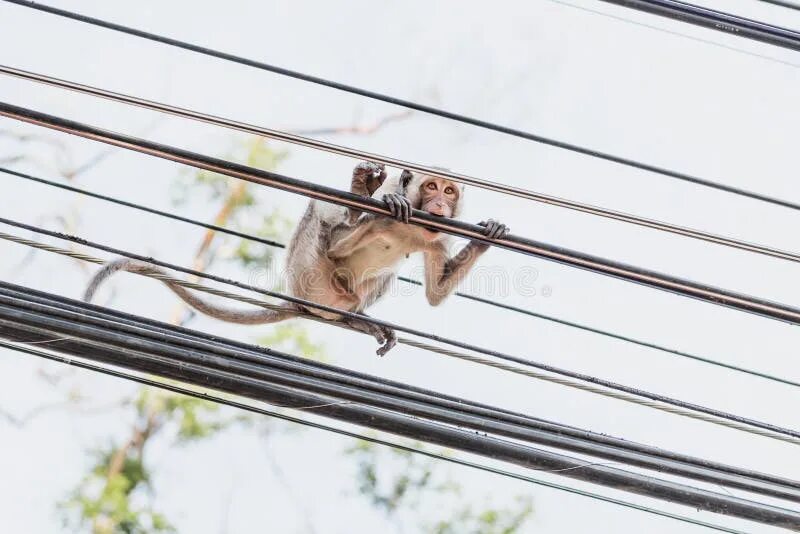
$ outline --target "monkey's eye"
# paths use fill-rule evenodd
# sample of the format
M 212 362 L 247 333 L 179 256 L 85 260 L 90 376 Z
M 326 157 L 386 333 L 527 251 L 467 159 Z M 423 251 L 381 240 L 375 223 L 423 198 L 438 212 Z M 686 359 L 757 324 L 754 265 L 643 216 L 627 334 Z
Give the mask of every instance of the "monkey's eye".
M 450 186 L 449 186 L 444 189 L 445 194 L 454 194 L 455 192 L 454 188 Z
M 435 182 L 429 182 L 426 187 L 430 190 L 436 190 L 437 188 Z

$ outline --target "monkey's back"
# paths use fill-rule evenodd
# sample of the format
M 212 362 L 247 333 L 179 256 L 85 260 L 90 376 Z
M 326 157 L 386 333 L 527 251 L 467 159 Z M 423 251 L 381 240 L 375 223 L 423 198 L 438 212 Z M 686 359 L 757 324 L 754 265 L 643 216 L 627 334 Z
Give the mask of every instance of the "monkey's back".
M 343 307 L 337 296 L 337 290 L 332 286 L 333 274 L 335 266 L 326 253 L 330 246 L 332 230 L 338 226 L 346 224 L 348 213 L 345 208 L 312 200 L 297 226 L 287 249 L 285 273 L 288 288 L 291 296 L 334 307 Z M 326 318 L 337 319 L 337 315 L 311 309 L 309 311 Z

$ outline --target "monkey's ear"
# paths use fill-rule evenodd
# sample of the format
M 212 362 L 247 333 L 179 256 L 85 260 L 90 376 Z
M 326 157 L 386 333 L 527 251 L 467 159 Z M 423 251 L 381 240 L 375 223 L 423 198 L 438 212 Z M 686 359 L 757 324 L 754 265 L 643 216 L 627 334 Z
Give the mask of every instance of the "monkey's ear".
M 404 169 L 400 176 L 400 183 L 401 187 L 405 190 L 408 186 L 414 176 L 412 172 L 408 170 Z
M 464 201 L 464 197 L 465 189 L 464 184 L 458 184 L 460 192 L 458 199 L 454 207 L 452 217 L 456 218 L 460 217 L 462 210 Z

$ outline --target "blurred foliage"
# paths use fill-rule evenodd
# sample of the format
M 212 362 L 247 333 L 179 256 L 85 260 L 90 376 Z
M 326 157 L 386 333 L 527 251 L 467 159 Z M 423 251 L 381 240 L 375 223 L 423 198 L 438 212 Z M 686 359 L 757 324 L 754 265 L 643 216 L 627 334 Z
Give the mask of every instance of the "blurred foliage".
M 149 440 L 157 434 L 174 434 L 174 444 L 183 444 L 212 437 L 235 423 L 248 423 L 248 417 L 237 414 L 232 416 L 223 415 L 219 405 L 202 399 L 175 394 L 149 387 L 141 388 L 132 406 L 135 420 L 131 437 L 121 444 L 110 443 L 107 447 L 93 452 L 94 462 L 89 472 L 61 505 L 64 515 L 64 524 L 80 531 L 88 531 L 94 534 L 140 534 L 174 532 L 173 528 L 164 516 L 153 508 L 152 475 L 146 463 L 144 454 Z
M 450 519 L 440 521 L 425 529 L 432 534 L 513 534 L 518 532 L 533 512 L 533 506 L 531 497 L 516 497 L 516 507 L 499 508 L 489 505 L 484 508 L 477 508 L 469 505 L 461 507 Z
M 141 389 L 133 405 L 135 421 L 131 437 L 123 443 L 111 443 L 108 447 L 93 454 L 96 460 L 89 473 L 62 505 L 65 524 L 97 534 L 154 534 L 174 531 L 166 517 L 153 509 L 153 489 L 150 485 L 151 474 L 144 460 L 146 444 L 157 435 L 168 435 L 171 428 L 175 446 L 209 439 L 234 424 L 245 424 L 251 421 L 250 415 L 222 416 L 220 405 L 200 399 L 146 387 Z M 213 222 L 245 233 L 252 233 L 268 239 L 285 240 L 291 230 L 291 222 L 275 210 L 265 215 L 258 208 L 252 184 L 203 170 L 194 173 L 190 180 L 179 180 L 177 202 L 183 202 L 203 191 L 218 210 Z M 202 259 L 202 266 L 207 267 L 219 257 L 236 262 L 242 269 L 257 266 L 267 269 L 273 262 L 273 248 L 209 231 L 203 237 L 195 262 Z M 303 326 L 290 324 L 278 325 L 262 340 L 264 344 L 315 358 L 322 357 L 322 347 L 312 341 Z M 251 138 L 242 148 L 227 155 L 227 159 L 271 171 L 287 155 L 273 150 L 263 138 Z M 247 226 L 246 221 L 261 219 L 257 227 Z M 223 243 L 220 247 L 212 246 L 217 240 Z M 226 242 L 236 241 L 232 246 L 226 248 Z M 233 252 L 223 255 L 219 253 L 226 250 Z
M 307 358 L 321 361 L 324 360 L 324 354 L 323 345 L 315 342 L 311 338 L 305 328 L 292 322 L 288 323 L 285 322 L 277 324 L 271 328 L 270 334 L 259 338 L 259 344 L 278 350 L 301 355 Z
M 265 189 L 247 182 L 206 170 L 199 170 L 183 176 L 173 184 L 173 203 L 180 204 L 205 196 L 206 200 L 220 206 L 212 222 L 240 232 L 279 242 L 287 242 L 293 227 L 293 222 L 274 207 L 265 213 L 263 205 L 258 201 L 257 194 Z M 245 268 L 268 268 L 273 264 L 276 248 L 271 246 L 226 235 L 216 235 L 214 239 L 220 242 L 219 252 L 213 258 L 235 262 Z M 274 150 L 265 138 L 253 137 L 228 152 L 225 156 L 227 160 L 264 170 L 274 170 L 287 156 L 287 152 Z
M 227 197 L 233 187 L 242 182 L 237 179 L 211 171 L 203 170 L 192 170 L 173 183 L 172 201 L 177 205 L 185 203 L 191 199 L 196 201 L 198 190 L 204 190 L 207 200 L 219 200 Z M 256 168 L 271 171 L 277 168 L 279 164 L 288 157 L 287 151 L 275 151 L 264 137 L 251 137 L 244 143 L 238 143 L 224 155 L 223 159 Z M 247 194 L 241 196 L 239 200 L 239 207 L 250 207 L 257 203 L 249 189 Z
M 240 238 L 232 247 L 227 247 L 222 259 L 235 261 L 246 268 L 259 268 L 266 269 L 273 265 L 276 248 L 272 246 Z M 293 226 L 292 221 L 283 215 L 276 209 L 270 214 L 263 217 L 260 227 L 256 228 L 245 226 L 236 229 L 265 239 L 283 243 L 287 242 Z
M 133 422 L 130 436 L 110 441 L 106 446 L 91 452 L 88 472 L 60 505 L 65 529 L 96 534 L 163 534 L 177 531 L 158 507 L 151 466 L 146 460 L 145 452 L 154 439 L 169 440 L 175 447 L 205 442 L 236 425 L 262 424 L 263 419 L 232 411 L 204 400 L 144 386 L 132 401 L 119 404 Z M 410 518 L 413 531 L 434 534 L 513 534 L 521 531 L 533 510 L 530 498 L 518 498 L 512 505 L 496 506 L 489 502 L 470 503 L 461 485 L 442 470 L 440 462 L 409 452 L 359 441 L 344 454 L 355 461 L 355 481 L 358 492 L 368 505 L 396 521 L 401 516 Z M 210 222 L 242 232 L 285 243 L 292 229 L 292 222 L 273 207 L 267 211 L 259 197 L 263 189 L 246 182 L 208 171 L 197 171 L 182 175 L 173 186 L 173 199 L 176 204 L 192 201 L 210 203 L 217 210 Z M 194 260 L 205 269 L 216 260 L 228 261 L 241 269 L 269 269 L 273 266 L 275 247 L 206 231 Z M 259 341 L 262 345 L 320 360 L 325 357 L 322 345 L 314 341 L 303 326 L 292 321 L 275 325 Z M 234 146 L 225 156 L 228 160 L 267 170 L 274 170 L 288 154 L 273 149 L 263 138 L 251 138 Z M 22 143 L 46 143 L 50 140 L 16 135 L 13 140 Z M 23 154 L 12 156 L 5 161 L 33 159 Z M 294 432 L 301 432 L 300 427 L 286 426 Z M 423 448 L 422 443 L 414 443 L 414 448 Z M 0 137 L 8 136 L 8 132 L 0 131 Z
M 357 473 L 356 478 L 360 494 L 369 499 L 374 506 L 390 514 L 402 507 L 412 507 L 416 505 L 420 496 L 431 484 L 432 462 L 418 458 L 411 452 L 398 449 L 383 449 L 372 443 L 360 440 L 355 446 L 347 449 L 347 453 L 357 460 Z M 384 452 L 390 457 L 380 462 Z M 386 471 L 392 472 L 386 477 Z M 421 447 L 418 442 L 414 447 Z M 439 490 L 447 488 L 440 487 Z
M 519 532 L 533 512 L 532 500 L 528 497 L 517 497 L 514 506 L 498 507 L 487 504 L 478 505 L 465 503 L 462 486 L 456 480 L 444 476 L 437 461 L 405 450 L 391 448 L 364 441 L 359 442 L 345 451 L 356 460 L 356 474 L 354 478 L 358 486 L 358 492 L 375 507 L 390 516 L 411 515 L 415 524 L 415 530 L 435 534 L 513 534 Z M 425 450 L 424 443 L 414 442 L 407 445 L 416 449 Z

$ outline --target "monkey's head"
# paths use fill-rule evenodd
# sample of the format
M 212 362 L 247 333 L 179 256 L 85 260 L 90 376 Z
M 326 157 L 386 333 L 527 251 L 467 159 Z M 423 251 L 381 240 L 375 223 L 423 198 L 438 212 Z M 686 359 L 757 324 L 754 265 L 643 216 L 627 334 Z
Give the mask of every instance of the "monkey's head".
M 461 211 L 462 198 L 464 193 L 463 186 L 447 179 L 428 175 L 416 175 L 408 171 L 403 171 L 401 181 L 406 197 L 410 200 L 413 207 L 439 217 L 453 218 L 458 217 Z

